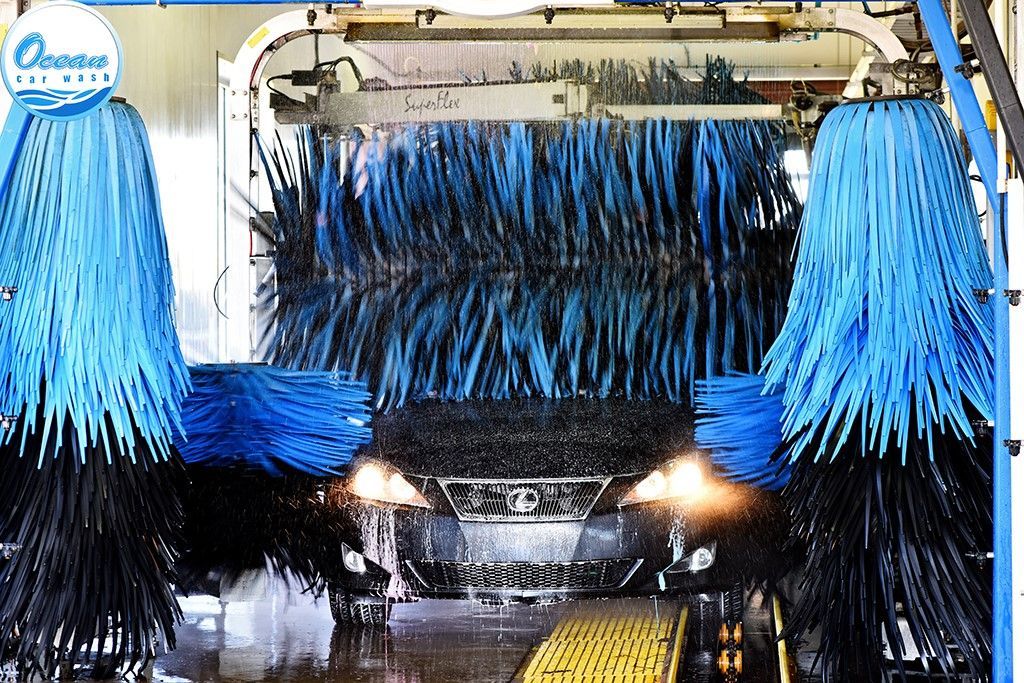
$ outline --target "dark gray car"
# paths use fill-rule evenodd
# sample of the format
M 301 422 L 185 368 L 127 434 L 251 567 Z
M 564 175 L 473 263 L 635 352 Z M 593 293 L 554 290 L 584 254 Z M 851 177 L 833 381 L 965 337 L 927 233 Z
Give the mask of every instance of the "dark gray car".
M 333 484 L 356 531 L 346 544 L 330 591 L 332 610 L 339 623 L 386 624 L 392 602 L 429 598 L 473 599 L 486 604 L 539 603 L 591 597 L 676 595 L 724 591 L 748 579 L 769 579 L 780 572 L 778 551 L 785 534 L 785 517 L 777 494 L 724 481 L 693 443 L 693 411 L 689 406 L 659 401 L 566 399 L 550 400 L 425 401 L 376 418 L 373 443 L 360 454 L 348 477 Z

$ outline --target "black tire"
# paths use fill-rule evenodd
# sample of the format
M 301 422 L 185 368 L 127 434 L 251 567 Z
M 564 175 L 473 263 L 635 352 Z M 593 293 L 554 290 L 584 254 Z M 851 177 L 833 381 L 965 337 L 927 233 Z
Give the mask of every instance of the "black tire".
M 355 597 L 345 589 L 329 588 L 329 601 L 332 615 L 337 625 L 347 627 L 364 627 L 383 628 L 387 625 L 391 611 L 391 603 L 385 598 Z

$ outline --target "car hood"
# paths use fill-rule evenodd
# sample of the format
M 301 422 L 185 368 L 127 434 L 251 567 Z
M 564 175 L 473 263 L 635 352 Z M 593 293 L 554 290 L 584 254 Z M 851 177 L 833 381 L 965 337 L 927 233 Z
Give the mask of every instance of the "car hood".
M 408 474 L 423 477 L 485 479 L 547 478 L 626 475 L 649 471 L 674 457 L 695 455 L 692 407 L 663 401 L 634 401 L 615 399 L 507 400 L 452 401 L 424 401 L 375 417 L 373 439 L 361 456 L 380 459 Z

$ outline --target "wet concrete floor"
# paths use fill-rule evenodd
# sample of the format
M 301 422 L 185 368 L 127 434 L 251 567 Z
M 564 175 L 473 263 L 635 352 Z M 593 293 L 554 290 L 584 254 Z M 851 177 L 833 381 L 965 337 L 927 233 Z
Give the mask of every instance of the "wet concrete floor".
M 202 595 L 180 598 L 185 619 L 177 629 L 178 649 L 157 658 L 153 679 L 162 683 L 322 682 L 383 683 L 504 683 L 511 681 L 539 643 L 566 617 L 594 613 L 594 608 L 611 611 L 625 601 L 567 602 L 544 606 L 513 605 L 499 609 L 467 601 L 428 600 L 394 606 L 387 631 L 335 629 L 326 596 L 318 600 L 274 583 L 267 587 L 267 597 L 252 601 L 223 603 L 216 597 Z M 776 683 L 778 666 L 767 601 L 757 592 L 749 596 L 744 619 L 744 681 Z M 691 603 L 683 661 L 679 664 L 683 681 L 712 681 L 717 654 L 694 654 L 694 646 L 708 637 L 717 644 L 719 622 L 709 623 L 710 631 L 700 623 L 701 609 Z M 654 602 L 659 615 L 674 619 L 678 605 L 665 599 Z M 804 668 L 799 677 L 802 683 L 821 681 Z M 813 657 L 813 652 L 792 652 L 799 658 Z
M 266 599 L 222 605 L 216 597 L 196 596 L 181 599 L 185 617 L 177 632 L 178 648 L 158 659 L 154 672 L 156 680 L 166 683 L 275 681 L 301 683 L 316 681 L 403 683 L 491 683 L 510 681 L 535 644 L 551 632 L 558 620 L 578 608 L 573 602 L 547 606 L 514 605 L 500 609 L 463 601 L 426 601 L 395 606 L 387 632 L 349 631 L 335 629 L 325 596 L 315 603 L 312 598 L 275 585 Z

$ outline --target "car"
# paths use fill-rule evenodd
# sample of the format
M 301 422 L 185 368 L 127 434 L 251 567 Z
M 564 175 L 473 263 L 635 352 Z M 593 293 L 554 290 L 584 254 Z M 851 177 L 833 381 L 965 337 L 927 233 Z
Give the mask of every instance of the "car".
M 328 585 L 334 619 L 341 625 L 386 625 L 393 603 L 423 598 L 468 599 L 493 606 L 516 602 L 543 603 L 586 598 L 641 596 L 737 595 L 737 587 L 750 580 L 767 580 L 782 570 L 777 566 L 787 525 L 778 494 L 725 480 L 694 442 L 694 412 L 688 405 L 663 401 L 603 398 L 424 401 L 375 417 L 373 441 L 357 455 L 347 476 L 332 482 L 332 500 L 339 500 L 354 532 L 341 546 L 342 555 Z

